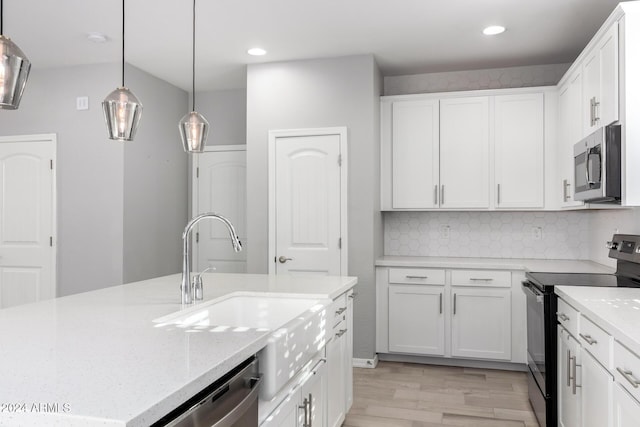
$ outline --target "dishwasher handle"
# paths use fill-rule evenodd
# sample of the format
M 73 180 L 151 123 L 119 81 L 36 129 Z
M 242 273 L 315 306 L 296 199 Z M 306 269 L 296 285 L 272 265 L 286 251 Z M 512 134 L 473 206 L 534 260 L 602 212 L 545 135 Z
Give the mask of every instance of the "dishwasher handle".
M 250 365 L 224 385 L 205 397 L 167 425 L 173 427 L 201 426 L 220 427 L 232 427 L 251 410 L 252 405 L 257 405 L 259 387 L 262 381 L 262 376 L 249 371 Z

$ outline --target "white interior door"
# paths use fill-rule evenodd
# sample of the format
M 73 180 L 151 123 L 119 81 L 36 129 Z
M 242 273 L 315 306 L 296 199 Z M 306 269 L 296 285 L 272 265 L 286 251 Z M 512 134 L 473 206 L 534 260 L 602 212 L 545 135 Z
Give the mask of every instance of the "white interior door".
M 206 212 L 215 212 L 228 218 L 234 226 L 239 236 L 245 250 L 236 253 L 233 249 L 227 228 L 219 221 L 202 221 L 197 225 L 196 240 L 194 246 L 194 271 L 201 271 L 210 267 L 215 267 L 215 272 L 234 273 L 246 273 L 246 250 L 247 246 L 246 231 L 246 151 L 244 146 L 225 146 L 214 148 L 196 156 L 194 167 L 195 171 L 194 190 L 194 216 Z
M 346 274 L 346 242 L 345 238 L 346 176 L 343 168 L 346 152 L 346 130 L 320 130 L 319 132 L 305 131 L 271 132 L 270 137 L 272 149 L 270 164 L 271 189 L 270 194 L 270 237 L 271 271 L 280 274 L 313 275 L 337 275 Z
M 55 297 L 55 252 L 53 244 L 55 217 L 54 200 L 54 183 L 53 162 L 55 154 L 55 140 L 53 135 L 45 138 L 31 137 L 0 137 L 0 308 L 4 308 Z

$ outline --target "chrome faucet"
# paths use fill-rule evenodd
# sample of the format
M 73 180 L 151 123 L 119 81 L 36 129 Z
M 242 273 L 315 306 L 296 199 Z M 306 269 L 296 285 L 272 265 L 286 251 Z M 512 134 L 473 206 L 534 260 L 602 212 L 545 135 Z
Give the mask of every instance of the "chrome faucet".
M 204 213 L 193 218 L 189 221 L 185 228 L 182 236 L 183 242 L 183 265 L 181 289 L 181 300 L 182 304 L 189 304 L 193 302 L 193 293 L 191 281 L 190 256 L 190 241 L 189 236 L 194 226 L 201 220 L 207 218 L 215 219 L 221 221 L 227 228 L 230 234 L 231 242 L 236 253 L 242 250 L 242 245 L 232 223 L 227 218 L 215 213 L 210 212 L 208 213 Z

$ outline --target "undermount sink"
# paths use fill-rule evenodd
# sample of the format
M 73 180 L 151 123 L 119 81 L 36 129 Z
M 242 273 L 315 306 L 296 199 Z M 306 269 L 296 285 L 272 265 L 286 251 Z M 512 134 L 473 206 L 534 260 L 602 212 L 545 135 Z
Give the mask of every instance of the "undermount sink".
M 191 308 L 153 320 L 155 323 L 168 324 L 186 328 L 201 328 L 211 326 L 221 326 L 275 330 L 281 327 L 306 311 L 317 312 L 325 307 L 318 298 L 277 297 L 266 295 L 232 295 L 225 299 L 212 301 L 199 304 Z
M 186 332 L 239 332 L 249 329 L 263 330 L 272 332 L 266 345 L 258 354 L 260 371 L 263 376 L 263 382 L 260 388 L 260 399 L 268 401 L 315 355 L 325 346 L 327 333 L 327 312 L 332 300 L 290 296 L 286 295 L 260 294 L 253 293 L 249 295 L 236 293 L 222 299 L 212 300 L 154 320 L 156 327 L 171 327 L 184 328 Z

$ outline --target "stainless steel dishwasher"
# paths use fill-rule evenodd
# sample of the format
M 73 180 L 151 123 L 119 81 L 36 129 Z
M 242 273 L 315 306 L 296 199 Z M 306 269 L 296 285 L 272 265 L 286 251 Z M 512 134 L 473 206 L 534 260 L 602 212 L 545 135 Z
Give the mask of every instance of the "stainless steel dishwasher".
M 256 358 L 252 357 L 203 390 L 157 422 L 152 427 L 166 426 L 177 427 L 256 427 L 258 423 L 258 392 L 261 379 L 258 373 L 258 362 Z

